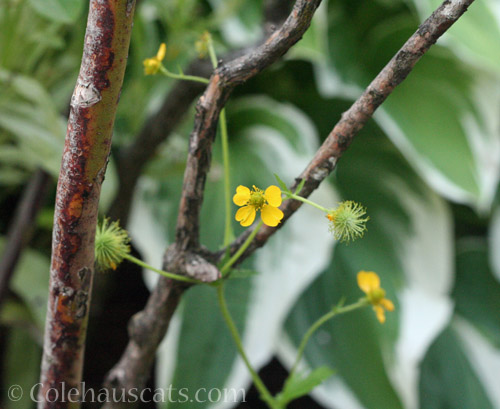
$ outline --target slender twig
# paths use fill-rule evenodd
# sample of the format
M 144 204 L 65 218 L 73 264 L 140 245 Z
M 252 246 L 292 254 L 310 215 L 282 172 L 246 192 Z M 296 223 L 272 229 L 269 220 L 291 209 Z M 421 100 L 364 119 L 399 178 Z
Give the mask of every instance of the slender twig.
M 429 18 L 422 23 L 416 31 L 370 84 L 359 98 L 342 116 L 303 172 L 297 178 L 290 190 L 294 192 L 300 181 L 306 180 L 300 194 L 304 197 L 308 197 L 335 168 L 339 159 L 351 143 L 354 137 L 364 126 L 373 115 L 375 111 L 401 82 L 406 78 L 417 62 L 449 27 L 461 17 L 474 0 L 446 0 L 435 10 Z M 286 223 L 288 219 L 302 204 L 296 200 L 287 200 L 280 206 L 285 215 L 281 223 L 275 228 L 264 226 L 257 235 L 255 239 L 239 260 L 243 260 L 250 255 L 258 248 L 264 245 L 271 236 Z M 234 241 L 229 248 L 229 252 L 233 253 L 238 250 L 251 232 L 247 230 Z M 224 249 L 218 253 L 219 260 L 226 256 L 228 249 Z
M 23 249 L 29 242 L 33 233 L 36 217 L 44 202 L 45 197 L 50 184 L 51 177 L 47 172 L 42 169 L 37 169 L 33 175 L 24 191 L 13 219 L 10 225 L 5 242 L 5 246 L 2 257 L 0 260 L 0 305 L 1 305 L 7 292 L 9 283 Z
M 56 197 L 48 307 L 41 372 L 41 385 L 38 396 L 39 408 L 58 408 L 79 407 L 79 403 L 72 403 L 73 399 L 68 399 L 68 391 L 81 389 L 82 364 L 94 266 L 94 245 L 100 189 L 104 177 L 111 143 L 112 131 L 127 60 L 135 4 L 135 0 L 91 0 L 80 73 L 71 101 L 71 108 Z

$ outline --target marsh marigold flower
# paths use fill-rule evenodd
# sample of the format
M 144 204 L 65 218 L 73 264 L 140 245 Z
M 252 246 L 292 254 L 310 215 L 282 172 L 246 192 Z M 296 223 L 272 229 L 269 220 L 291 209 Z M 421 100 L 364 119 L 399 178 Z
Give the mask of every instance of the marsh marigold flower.
M 120 227 L 118 221 L 109 223 L 109 219 L 104 219 L 102 223 L 97 226 L 95 241 L 95 261 L 97 266 L 100 271 L 105 271 L 111 269 L 115 270 L 117 267 L 123 260 L 126 255 L 130 253 L 130 247 L 129 245 L 130 239 L 127 232 Z
M 144 69 L 146 75 L 152 75 L 156 74 L 159 70 L 161 65 L 162 60 L 165 58 L 166 52 L 166 44 L 162 43 L 160 46 L 156 56 L 151 58 L 146 59 L 143 61 Z
M 262 220 L 266 225 L 273 227 L 278 225 L 284 216 L 283 212 L 278 208 L 282 202 L 281 191 L 279 187 L 272 185 L 267 188 L 265 192 L 254 186 L 252 191 L 247 187 L 241 185 L 236 188 L 236 193 L 233 197 L 233 202 L 239 206 L 243 206 L 236 212 L 235 219 L 243 226 L 250 226 L 255 219 L 256 213 L 260 209 Z
M 366 229 L 366 223 L 369 219 L 369 217 L 363 217 L 366 213 L 366 209 L 358 203 L 351 201 L 345 201 L 340 203 L 338 207 L 329 211 L 326 216 L 330 222 L 330 231 L 333 232 L 335 239 L 343 242 L 352 241 L 363 236 Z
M 378 319 L 380 323 L 385 323 L 385 310 L 392 311 L 395 309 L 394 304 L 389 300 L 385 298 L 386 293 L 380 286 L 380 278 L 375 272 L 360 271 L 357 276 L 357 281 L 360 288 L 366 295 L 367 300 L 371 303 Z

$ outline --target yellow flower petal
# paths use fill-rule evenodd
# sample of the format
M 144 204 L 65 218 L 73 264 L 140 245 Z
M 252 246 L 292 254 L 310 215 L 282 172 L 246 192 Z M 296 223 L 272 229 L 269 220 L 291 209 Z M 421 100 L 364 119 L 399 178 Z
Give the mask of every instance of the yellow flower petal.
M 380 288 L 380 279 L 376 273 L 364 271 L 360 271 L 357 276 L 358 285 L 361 289 L 361 290 L 367 294 L 371 292 Z
M 377 306 L 373 306 L 373 308 L 376 314 L 376 316 L 379 321 L 379 322 L 383 324 L 385 321 L 385 312 L 382 306 L 378 305 Z
M 240 185 L 241 186 L 237 186 L 236 193 L 233 197 L 233 201 L 236 205 L 240 206 L 244 206 L 248 201 L 250 198 L 250 189 L 244 186 Z
M 242 226 L 246 227 L 251 225 L 255 219 L 256 211 L 254 207 L 250 206 L 244 206 L 239 209 L 236 214 L 235 217 L 236 220 L 239 221 Z
M 163 42 L 160 46 L 156 56 L 156 59 L 160 62 L 165 58 L 166 52 L 166 44 L 164 43 Z
M 281 220 L 284 216 L 283 212 L 279 209 L 275 207 L 268 205 L 264 205 L 261 211 L 261 214 L 263 222 L 267 225 L 273 227 L 277 226 Z
M 146 75 L 153 75 L 157 73 L 160 67 L 160 62 L 155 58 L 148 58 L 143 61 L 144 69 Z
M 264 193 L 265 198 L 269 204 L 270 205 L 274 207 L 278 207 L 280 206 L 282 202 L 281 191 L 279 187 L 272 185 L 265 190 L 265 195 Z
M 380 305 L 386 309 L 386 310 L 390 311 L 394 311 L 395 308 L 393 302 L 388 299 L 385 298 L 380 301 Z

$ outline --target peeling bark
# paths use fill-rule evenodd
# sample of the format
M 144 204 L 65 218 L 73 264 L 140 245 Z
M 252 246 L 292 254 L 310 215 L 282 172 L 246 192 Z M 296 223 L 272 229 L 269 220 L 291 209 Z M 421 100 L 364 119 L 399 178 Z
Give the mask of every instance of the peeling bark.
M 112 131 L 126 64 L 132 25 L 134 2 L 125 0 L 91 0 L 80 72 L 72 98 L 66 138 L 57 190 L 53 235 L 51 269 L 48 306 L 41 374 L 41 386 L 38 397 L 39 403 L 38 408 L 72 408 L 80 406 L 78 402 L 71 402 L 68 395 L 71 389 L 79 391 L 82 373 L 84 346 L 94 268 L 94 242 L 100 191 L 106 168 L 111 143 Z M 73 391 L 72 400 L 77 400 Z

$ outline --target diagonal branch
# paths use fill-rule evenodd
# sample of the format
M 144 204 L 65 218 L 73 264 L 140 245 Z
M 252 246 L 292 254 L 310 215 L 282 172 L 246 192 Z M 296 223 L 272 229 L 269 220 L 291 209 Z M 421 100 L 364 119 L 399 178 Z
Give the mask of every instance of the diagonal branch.
M 290 190 L 294 191 L 300 181 L 305 179 L 305 183 L 300 195 L 307 198 L 335 168 L 344 151 L 348 148 L 356 134 L 361 130 L 377 109 L 391 93 L 408 75 L 418 61 L 438 39 L 442 35 L 462 16 L 474 0 L 446 0 L 434 11 L 430 17 L 421 24 L 417 30 L 376 77 L 335 126 L 304 171 L 298 177 Z M 254 240 L 241 257 L 239 263 L 249 256 L 258 248 L 263 246 L 267 241 L 293 214 L 301 206 L 301 202 L 291 199 L 284 202 L 281 208 L 285 214 L 281 224 L 276 228 L 265 226 L 258 232 Z M 229 246 L 233 255 L 250 234 L 252 229 L 248 229 Z M 225 250 L 219 253 L 218 257 L 219 261 L 225 255 Z
M 79 76 L 71 101 L 71 108 L 56 196 L 48 306 L 41 372 L 41 384 L 37 401 L 39 408 L 76 408 L 80 406 L 75 400 L 75 391 L 80 391 L 83 362 L 83 355 L 94 268 L 94 244 L 100 191 L 106 168 L 111 143 L 112 131 L 127 60 L 135 4 L 135 0 L 91 0 L 90 5 L 81 66 Z

